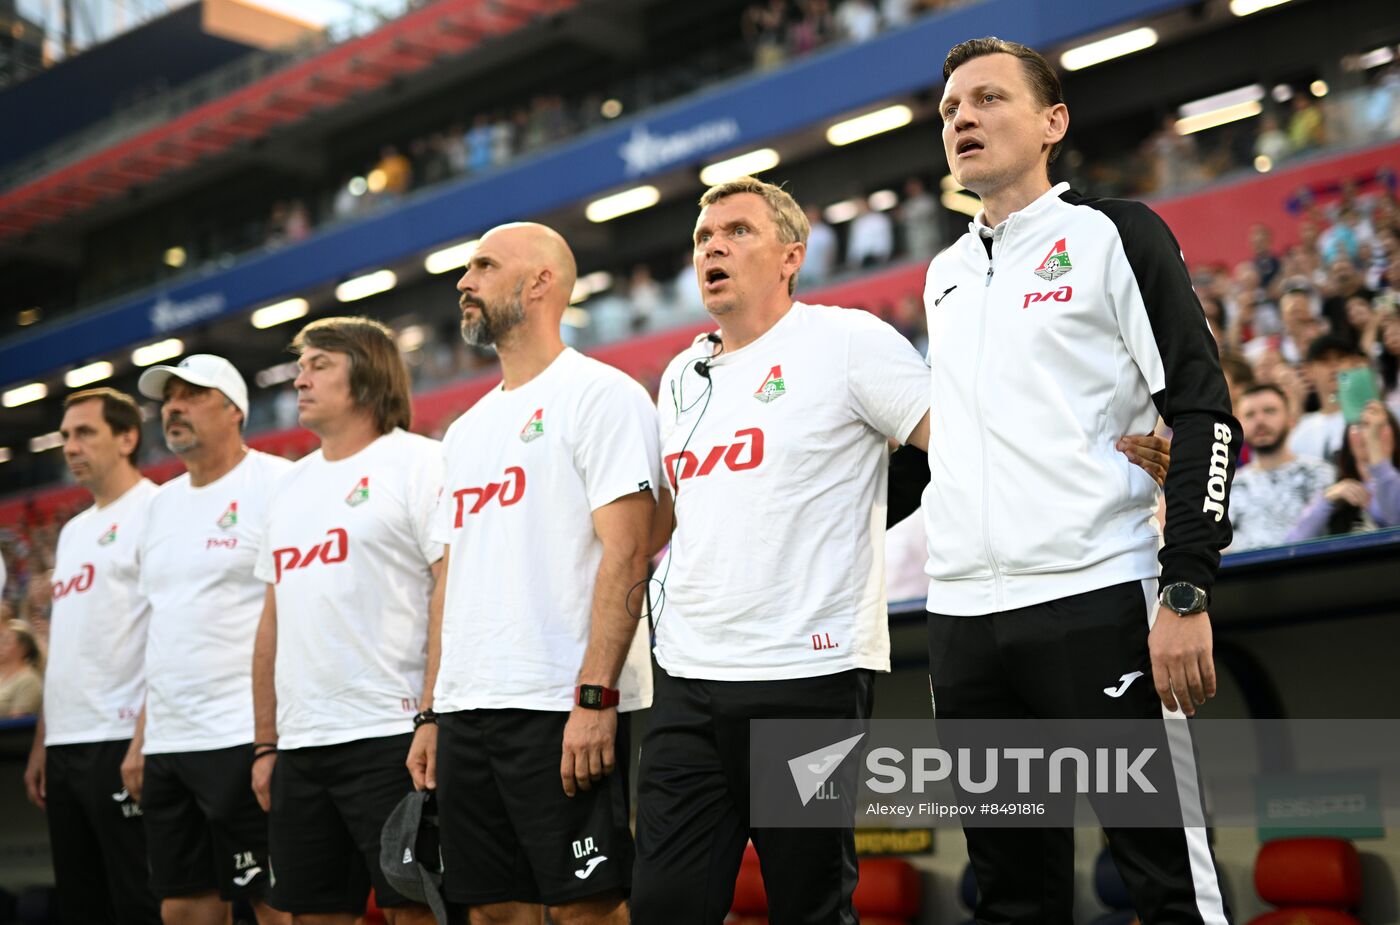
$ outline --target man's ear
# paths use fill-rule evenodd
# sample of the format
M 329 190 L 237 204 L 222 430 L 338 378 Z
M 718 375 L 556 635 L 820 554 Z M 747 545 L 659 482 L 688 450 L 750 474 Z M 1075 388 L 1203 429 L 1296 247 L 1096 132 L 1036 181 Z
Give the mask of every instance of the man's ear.
M 527 286 L 526 292 L 529 297 L 534 300 L 542 299 L 548 292 L 555 282 L 555 276 L 549 267 L 542 267 L 534 273 Z
M 1061 142 L 1066 136 L 1069 123 L 1069 113 L 1067 107 L 1064 103 L 1057 103 L 1049 108 L 1046 130 L 1044 140 L 1047 147 L 1051 147 L 1055 144 Z
M 786 246 L 782 265 L 785 280 L 797 273 L 805 260 L 806 244 L 801 242 L 794 242 Z
M 139 431 L 133 427 L 133 429 L 121 432 L 115 434 L 118 451 L 121 456 L 128 458 L 139 443 Z

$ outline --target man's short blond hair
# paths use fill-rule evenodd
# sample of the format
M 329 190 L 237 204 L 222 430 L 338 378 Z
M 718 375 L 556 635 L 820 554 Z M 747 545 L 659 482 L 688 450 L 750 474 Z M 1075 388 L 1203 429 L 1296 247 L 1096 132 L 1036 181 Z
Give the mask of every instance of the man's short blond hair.
M 728 182 L 711 187 L 700 197 L 699 204 L 702 209 L 731 196 L 748 193 L 761 197 L 769 207 L 770 214 L 776 226 L 780 242 L 784 244 L 799 243 L 806 245 L 810 230 L 808 219 L 793 197 L 781 187 L 750 176 L 744 176 Z M 791 296 L 796 290 L 798 275 L 795 271 L 788 283 L 788 291 Z

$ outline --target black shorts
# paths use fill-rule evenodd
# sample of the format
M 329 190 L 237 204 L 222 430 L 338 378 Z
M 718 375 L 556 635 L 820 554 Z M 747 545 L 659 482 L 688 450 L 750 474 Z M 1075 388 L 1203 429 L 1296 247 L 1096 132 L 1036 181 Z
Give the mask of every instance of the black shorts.
M 223 900 L 258 899 L 266 895 L 270 880 L 267 861 L 268 819 L 251 790 L 252 744 L 214 750 L 150 755 L 146 757 L 142 801 L 149 846 L 152 890 L 160 898 L 185 896 L 215 890 Z
M 120 925 L 160 925 L 159 903 L 150 891 L 145 829 L 141 810 L 121 782 L 120 766 L 131 741 L 129 740 L 51 746 L 46 749 L 46 812 L 57 892 L 58 921 L 64 925 L 90 925 L 94 923 L 116 923 Z
M 480 709 L 439 715 L 437 781 L 445 896 L 450 902 L 477 905 L 514 901 L 560 905 L 610 891 L 630 892 L 634 851 L 629 822 L 627 770 L 630 758 L 630 717 L 619 714 L 614 773 L 571 798 L 563 792 L 560 774 L 563 732 L 570 713 L 513 709 Z
M 330 745 L 283 750 L 278 755 L 271 782 L 270 856 L 276 878 L 268 901 L 275 908 L 295 914 L 363 914 L 371 886 L 381 907 L 403 906 L 412 902 L 391 888 L 379 866 L 381 831 L 389 814 L 413 786 L 406 764 L 412 733 Z

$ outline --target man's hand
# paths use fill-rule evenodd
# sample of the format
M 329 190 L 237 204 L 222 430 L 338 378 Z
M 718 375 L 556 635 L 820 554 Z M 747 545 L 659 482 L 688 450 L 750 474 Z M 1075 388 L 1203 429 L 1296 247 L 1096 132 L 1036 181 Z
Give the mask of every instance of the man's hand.
M 1170 466 L 1170 440 L 1152 433 L 1145 435 L 1128 435 L 1120 438 L 1116 446 L 1130 461 L 1145 471 L 1159 486 L 1163 486 Z
M 436 790 L 436 759 L 438 736 L 438 728 L 436 723 L 424 723 L 415 731 L 406 763 L 416 790 Z
M 28 800 L 42 810 L 46 808 L 46 756 L 45 747 L 37 740 L 31 750 L 25 772 L 23 777 Z
M 1156 620 L 1149 634 L 1149 649 L 1155 687 L 1164 706 L 1173 712 L 1179 709 L 1187 716 L 1194 716 L 1196 706 L 1215 696 L 1217 688 L 1213 659 L 1212 632 L 1208 613 L 1204 612 L 1183 616 L 1165 607 L 1159 607 Z
M 1370 494 L 1362 483 L 1353 479 L 1342 479 L 1327 488 L 1324 492 L 1324 497 L 1333 504 L 1345 503 L 1361 509 L 1367 508 L 1370 502 Z
M 251 786 L 256 799 L 263 811 L 270 813 L 271 806 L 270 787 L 274 766 L 278 759 L 277 754 L 274 752 L 263 757 L 254 759 L 251 772 Z
M 561 762 L 561 778 L 565 794 L 573 798 L 579 790 L 588 791 L 594 783 L 613 771 L 615 766 L 615 744 L 618 716 L 617 708 L 593 710 L 575 706 L 565 726 Z
M 140 803 L 144 778 L 144 756 L 142 752 L 142 742 L 134 737 L 120 766 L 120 774 L 122 783 L 134 803 Z

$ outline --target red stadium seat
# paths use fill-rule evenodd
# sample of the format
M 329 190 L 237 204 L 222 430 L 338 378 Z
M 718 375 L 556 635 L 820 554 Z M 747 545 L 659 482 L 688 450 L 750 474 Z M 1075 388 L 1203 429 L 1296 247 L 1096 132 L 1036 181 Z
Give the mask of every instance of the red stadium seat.
M 1310 837 L 1281 839 L 1267 843 L 1260 850 L 1255 869 L 1255 887 L 1260 897 L 1278 908 L 1253 919 L 1249 925 L 1359 925 L 1360 920 L 1351 914 L 1361 899 L 1361 878 L 1359 856 L 1351 842 L 1338 838 Z
M 919 915 L 922 898 L 922 886 L 919 874 L 909 863 L 896 858 L 867 858 L 860 861 L 860 878 L 853 900 L 863 925 L 904 925 Z M 727 921 L 730 925 L 760 925 L 767 922 L 767 901 L 756 853 L 751 843 L 747 848 L 736 882 L 733 905 Z

